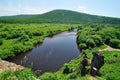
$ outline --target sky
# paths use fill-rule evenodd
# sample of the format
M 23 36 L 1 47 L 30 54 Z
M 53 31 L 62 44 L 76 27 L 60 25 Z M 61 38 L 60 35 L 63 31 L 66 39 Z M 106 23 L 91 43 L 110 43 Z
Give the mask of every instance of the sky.
M 42 14 L 49 11 L 57 9 L 63 9 L 76 11 L 89 14 L 105 16 L 113 17 L 117 17 L 120 18 L 120 0 L 0 0 L 0 16 L 9 16 L 13 15 L 28 14 Z

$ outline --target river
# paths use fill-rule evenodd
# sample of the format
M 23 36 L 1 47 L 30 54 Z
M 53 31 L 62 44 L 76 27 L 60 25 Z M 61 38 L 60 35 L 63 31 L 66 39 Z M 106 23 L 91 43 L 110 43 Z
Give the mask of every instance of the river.
M 77 58 L 80 54 L 80 52 L 77 46 L 76 39 L 76 31 L 70 31 L 72 32 L 65 31 L 67 32 L 63 32 L 59 34 L 55 35 L 52 37 L 48 37 L 44 39 L 43 43 L 36 46 L 30 51 L 25 53 L 22 53 L 11 59 L 9 61 L 23 66 L 31 68 L 36 74 L 41 74 L 45 72 L 54 72 L 58 70 L 62 67 L 64 63 L 70 62 L 72 59 Z

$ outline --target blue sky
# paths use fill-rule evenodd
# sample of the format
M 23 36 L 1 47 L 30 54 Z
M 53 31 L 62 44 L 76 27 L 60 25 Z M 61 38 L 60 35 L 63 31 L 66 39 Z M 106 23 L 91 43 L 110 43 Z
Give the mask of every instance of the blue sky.
M 90 14 L 99 15 L 114 17 L 119 17 L 120 19 L 120 0 L 0 0 L 0 16 L 18 15 L 21 14 L 40 14 L 56 9 L 63 9 L 72 10 L 76 11 Z

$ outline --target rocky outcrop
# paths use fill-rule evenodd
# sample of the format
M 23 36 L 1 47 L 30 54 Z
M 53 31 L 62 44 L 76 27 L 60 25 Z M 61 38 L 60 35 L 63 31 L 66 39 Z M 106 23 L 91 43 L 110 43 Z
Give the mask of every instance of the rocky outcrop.
M 17 64 L 6 61 L 0 59 L 0 73 L 9 69 L 12 71 L 21 70 L 25 69 L 24 68 L 23 66 L 17 65 Z
M 88 59 L 90 58 L 88 58 L 86 53 L 85 52 L 82 60 L 81 63 L 82 64 L 81 73 L 82 76 L 86 76 L 84 75 L 88 73 L 86 66 L 87 68 L 88 65 Z
M 90 75 L 91 74 L 93 76 L 97 75 L 100 69 L 104 64 L 104 57 L 100 51 L 95 51 L 97 52 L 92 52 L 93 56 L 91 63 Z
M 85 76 L 85 74 L 89 73 L 93 76 L 98 75 L 100 69 L 104 64 L 104 57 L 100 51 L 94 51 L 96 52 L 92 52 L 93 56 L 92 60 L 91 60 L 88 58 L 86 53 L 82 54 L 84 55 L 83 58 L 81 62 L 82 65 L 81 70 L 81 75 L 84 76 Z M 88 69 L 86 68 L 89 67 Z

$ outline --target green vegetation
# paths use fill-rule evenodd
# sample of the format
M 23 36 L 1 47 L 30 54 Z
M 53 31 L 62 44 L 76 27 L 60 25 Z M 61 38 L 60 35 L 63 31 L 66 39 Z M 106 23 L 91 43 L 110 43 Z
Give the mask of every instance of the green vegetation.
M 73 60 L 69 63 L 64 64 L 64 65 L 58 72 L 52 73 L 45 73 L 38 78 L 44 80 L 50 80 L 48 79 L 53 80 L 91 80 L 91 78 L 95 80 L 119 80 L 120 78 L 119 76 L 120 74 L 119 68 L 120 64 L 120 51 L 104 51 L 104 50 L 107 46 L 111 44 L 111 40 L 116 39 L 118 40 L 119 39 L 118 35 L 119 31 L 120 30 L 119 25 L 100 25 L 96 24 L 98 25 L 85 25 L 79 26 L 78 32 L 77 34 L 78 36 L 77 41 L 80 47 L 80 49 L 82 45 L 82 50 L 87 53 L 89 58 L 92 59 L 92 54 L 90 54 L 94 51 L 98 50 L 102 50 L 102 54 L 104 55 L 105 59 L 105 63 L 103 67 L 102 67 L 100 71 L 100 75 L 98 76 L 93 77 L 88 74 L 84 76 L 81 75 L 81 61 L 83 56 L 82 54 L 77 58 Z M 115 44 L 114 41 L 113 42 L 115 45 L 116 41 L 115 42 Z M 109 40 L 108 38 L 109 36 Z M 110 41 L 107 41 L 108 40 Z M 108 45 L 105 45 L 106 44 Z M 50 77 L 47 77 L 48 76 Z
M 5 23 L 65 23 L 78 24 L 80 23 L 85 24 L 94 23 L 109 24 L 120 24 L 120 19 L 118 18 L 113 18 L 101 16 L 89 15 L 90 14 L 81 13 L 73 11 L 67 10 L 55 10 L 48 12 L 44 14 L 38 15 L 20 15 L 16 16 L 2 17 L 0 18 L 0 22 Z
M 119 65 L 120 67 L 120 52 L 116 51 L 103 51 L 103 55 L 106 56 L 105 59 L 105 64 L 101 70 L 101 77 L 103 77 L 107 80 L 119 80 L 120 78 L 119 74 L 120 75 Z
M 0 74 L 0 79 L 3 80 L 36 80 L 34 78 L 35 76 L 32 72 L 31 70 L 26 68 L 27 69 L 25 69 L 22 71 L 18 70 L 14 72 L 10 71 L 12 70 L 7 70 Z
M 0 24 L 2 27 L 0 29 L 0 38 L 1 36 L 0 41 L 0 58 L 5 59 L 9 57 L 12 57 L 20 53 L 28 51 L 33 48 L 35 44 L 41 43 L 45 37 L 52 36 L 55 34 L 59 33 L 66 30 L 70 30 L 72 28 L 77 26 L 73 24 L 74 25 L 70 24 Z
M 44 80 L 64 80 L 62 79 L 67 80 L 92 80 L 90 79 L 91 77 L 95 80 L 118 80 L 120 79 L 119 75 L 120 75 L 119 71 L 120 59 L 119 60 L 120 56 L 120 52 L 116 51 L 102 51 L 102 53 L 105 57 L 105 63 L 103 67 L 102 67 L 100 71 L 100 75 L 98 76 L 93 77 L 88 74 L 84 76 L 83 76 L 79 73 L 81 73 L 81 65 L 80 63 L 82 59 L 83 55 L 81 55 L 77 58 L 73 60 L 69 63 L 64 64 L 64 65 L 58 72 L 52 73 L 45 73 L 39 77 L 39 79 Z M 92 58 L 92 51 L 101 50 L 102 50 L 107 47 L 104 45 L 103 46 L 97 47 L 90 50 L 88 49 L 84 51 L 88 54 L 88 55 L 91 60 Z
M 116 48 L 120 48 L 120 40 L 118 39 L 111 39 L 110 42 L 110 46 Z
M 98 24 L 94 25 L 84 25 L 79 27 L 78 30 L 78 34 L 77 41 L 79 45 L 80 49 L 89 49 L 100 46 L 104 44 L 106 44 L 114 48 L 120 48 L 120 42 L 119 38 L 120 39 L 118 35 L 120 35 L 120 30 L 119 25 L 101 25 Z
M 114 18 L 85 14 L 67 10 L 55 10 L 44 14 L 38 15 L 23 15 L 4 17 L 0 17 L 0 58 L 4 59 L 15 56 L 16 55 L 20 53 L 28 51 L 33 48 L 35 44 L 41 43 L 45 37 L 52 36 L 63 31 L 69 30 L 69 31 L 75 27 L 78 26 L 77 37 L 77 42 L 81 50 L 87 53 L 88 56 L 91 60 L 92 56 L 91 52 L 98 50 L 102 50 L 102 53 L 105 57 L 105 63 L 103 67 L 102 67 L 100 71 L 100 75 L 98 76 L 93 77 L 88 74 L 84 76 L 81 75 L 81 61 L 83 56 L 82 54 L 77 58 L 68 63 L 65 63 L 63 67 L 58 71 L 54 73 L 50 72 L 47 72 L 42 75 L 41 74 L 38 78 L 41 80 L 93 80 L 91 79 L 98 80 L 120 80 L 120 76 L 119 78 L 120 72 L 119 68 L 120 64 L 120 51 L 107 51 L 103 50 L 108 46 L 112 46 L 111 47 L 120 49 L 120 19 L 118 18 Z M 26 69 L 22 71 L 18 70 L 14 72 L 7 70 L 4 72 L 0 74 L 0 79 L 3 80 L 35 80 L 35 76 L 30 69 Z M 76 25 L 81 22 L 81 25 Z M 94 23 L 93 25 L 91 24 Z
M 3 44 L 3 40 L 1 38 L 0 40 L 0 45 L 2 45 Z

